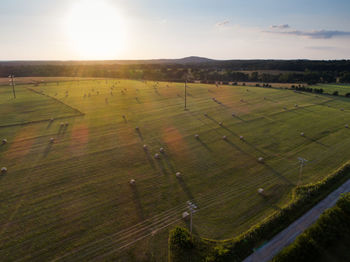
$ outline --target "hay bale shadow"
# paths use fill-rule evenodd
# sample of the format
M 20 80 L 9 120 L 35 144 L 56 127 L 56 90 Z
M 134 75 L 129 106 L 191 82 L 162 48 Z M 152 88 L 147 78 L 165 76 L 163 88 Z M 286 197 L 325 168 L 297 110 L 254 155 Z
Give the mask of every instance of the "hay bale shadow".
M 59 137 L 62 133 L 64 128 L 64 126 L 60 126 L 57 134 Z
M 179 185 L 180 185 L 182 189 L 185 193 L 186 194 L 188 199 L 194 199 L 194 197 L 191 191 L 188 187 L 186 183 L 185 182 L 182 177 L 178 177 L 177 180 L 178 178 Z
M 165 166 L 163 162 L 162 163 L 162 159 L 158 159 L 160 160 L 157 160 L 157 163 L 161 174 L 164 175 L 169 175 L 168 171 L 167 171 Z
M 148 161 L 153 169 L 157 168 L 156 167 L 153 159 L 148 150 L 144 150 L 145 153 Z
M 199 138 L 197 140 L 199 141 L 204 148 L 210 152 L 212 152 L 212 148 L 211 150 L 208 145 Z
M 65 125 L 62 130 L 62 135 L 64 135 L 67 131 L 68 127 L 69 126 Z
M 206 115 L 206 117 L 217 124 L 219 124 L 219 121 L 216 120 L 208 115 Z
M 176 172 L 174 167 L 169 159 L 168 155 L 164 153 L 163 155 L 165 156 L 163 158 L 171 172 L 174 173 Z
M 136 185 L 132 185 L 134 186 L 131 186 L 132 192 L 132 199 L 134 203 L 135 209 L 136 207 L 136 212 L 138 217 L 141 221 L 145 219 L 144 212 L 144 210 L 142 206 L 141 199 L 138 189 Z
M 231 141 L 230 141 L 227 137 L 224 141 L 232 147 L 238 151 L 249 156 L 254 158 L 255 160 L 255 157 L 244 151 L 239 147 L 236 145 Z
M 141 141 L 145 140 L 144 139 L 142 134 L 140 130 L 138 129 L 137 128 L 136 132 L 138 135 Z
M 328 148 L 331 147 L 320 142 L 315 139 L 312 138 L 305 135 L 303 137 L 310 141 L 311 142 L 315 143 L 324 147 Z
M 273 198 L 269 193 L 265 193 L 260 195 L 263 200 L 264 200 L 265 204 L 266 204 L 272 208 L 277 211 L 282 211 L 282 208 L 278 207 L 277 205 L 273 203 L 274 201 L 273 202 Z
M 46 147 L 43 153 L 43 158 L 46 158 L 50 152 L 52 148 L 52 143 L 49 143 Z
M 47 129 L 49 129 L 52 125 L 53 121 L 49 120 L 48 124 L 46 128 Z
M 291 186 L 295 186 L 295 184 L 288 179 L 279 172 L 272 167 L 265 163 L 264 162 L 265 167 L 272 173 L 285 182 L 285 184 Z
M 243 122 L 245 122 L 247 121 L 243 119 L 238 116 L 234 115 L 233 117 L 238 119 L 239 120 Z

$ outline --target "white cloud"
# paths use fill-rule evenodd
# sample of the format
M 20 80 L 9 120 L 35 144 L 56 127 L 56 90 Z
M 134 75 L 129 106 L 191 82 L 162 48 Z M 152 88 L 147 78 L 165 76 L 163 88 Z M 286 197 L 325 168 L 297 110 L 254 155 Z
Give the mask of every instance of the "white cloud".
M 287 29 L 291 27 L 287 24 L 282 24 L 280 25 L 272 25 L 271 28 L 274 29 Z
M 350 33 L 349 31 L 329 30 L 315 30 L 311 31 L 295 30 L 292 30 L 288 31 L 264 31 L 264 32 L 276 34 L 285 35 L 304 36 L 313 39 L 329 39 L 339 37 L 350 37 Z
M 226 20 L 219 22 L 215 24 L 217 27 L 221 27 L 226 25 L 230 23 L 230 20 Z

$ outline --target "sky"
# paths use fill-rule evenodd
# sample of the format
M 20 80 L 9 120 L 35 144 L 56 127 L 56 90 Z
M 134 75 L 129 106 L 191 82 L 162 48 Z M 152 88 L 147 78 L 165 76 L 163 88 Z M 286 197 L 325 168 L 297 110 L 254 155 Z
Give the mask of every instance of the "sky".
M 198 56 L 217 59 L 350 59 L 350 0 L 182 0 L 7 0 L 0 0 L 0 60 L 93 60 L 179 58 L 189 56 Z

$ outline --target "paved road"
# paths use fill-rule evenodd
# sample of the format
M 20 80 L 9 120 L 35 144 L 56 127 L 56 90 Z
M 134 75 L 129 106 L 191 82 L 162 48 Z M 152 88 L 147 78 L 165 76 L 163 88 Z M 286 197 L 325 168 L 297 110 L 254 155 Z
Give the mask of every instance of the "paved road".
M 350 192 L 350 180 L 346 182 L 336 190 L 329 195 L 301 217 L 284 230 L 278 234 L 271 240 L 266 244 L 258 250 L 246 258 L 243 262 L 265 262 L 269 261 L 286 246 L 292 243 L 295 239 L 300 234 L 317 220 L 322 213 L 327 209 L 335 205 L 341 194 L 344 193 Z

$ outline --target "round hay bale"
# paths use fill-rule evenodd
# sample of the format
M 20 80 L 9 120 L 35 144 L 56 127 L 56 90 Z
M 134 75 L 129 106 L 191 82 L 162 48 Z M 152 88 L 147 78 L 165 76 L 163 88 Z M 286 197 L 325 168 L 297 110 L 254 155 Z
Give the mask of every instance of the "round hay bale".
M 160 156 L 157 152 L 154 156 L 155 159 L 160 159 Z
M 259 194 L 263 194 L 264 193 L 264 189 L 262 188 L 260 188 L 257 190 Z
M 54 138 L 51 137 L 50 139 L 50 143 L 54 143 Z
M 165 152 L 164 148 L 161 147 L 159 150 L 160 153 L 164 153 Z
M 181 173 L 180 172 L 176 172 L 175 176 L 176 174 L 176 177 L 180 177 L 181 175 Z
M 300 134 L 301 136 L 305 136 L 304 132 L 301 132 Z
M 67 122 L 66 121 L 65 126 L 68 126 L 70 124 Z
M 221 122 L 219 122 L 219 125 L 222 126 L 224 124 Z
M 244 140 L 244 137 L 242 136 L 238 137 L 241 139 L 239 140 Z
M 263 163 L 264 162 L 264 158 L 263 157 L 259 157 L 258 160 L 258 162 Z
M 139 127 L 138 126 L 134 128 L 136 129 L 134 130 L 139 131 Z
M 342 111 L 344 111 L 344 108 L 339 109 Z
M 60 126 L 63 127 L 64 125 L 63 121 L 62 123 L 61 121 Z
M 204 116 L 207 117 L 208 115 L 209 114 L 205 113 Z
M 345 128 L 349 128 L 349 125 L 347 124 L 346 123 Z
M 7 144 L 7 142 L 8 142 L 6 138 L 5 137 L 2 141 L 2 144 Z
M 212 100 L 215 101 L 216 101 L 216 98 L 213 97 Z
M 195 138 L 198 139 L 199 139 L 199 135 L 197 134 L 195 134 Z
M 295 104 L 295 107 L 298 107 L 298 104 Z
M 126 116 L 125 115 L 122 116 L 125 120 Z
M 222 138 L 223 140 L 227 140 L 227 136 L 224 135 Z
M 148 147 L 145 143 L 143 146 L 144 151 L 145 150 L 149 149 L 148 148 Z
M 232 117 L 235 117 L 235 113 L 232 113 Z
M 54 120 L 54 118 L 51 118 L 50 121 L 53 122 Z
M 4 173 L 2 174 L 7 173 L 7 168 L 6 167 L 2 167 L 1 169 L 1 173 Z
M 182 213 L 182 218 L 184 219 L 188 218 L 189 214 L 186 210 L 185 212 Z
M 130 185 L 135 185 L 136 184 L 136 180 L 134 179 L 132 179 L 129 181 Z

